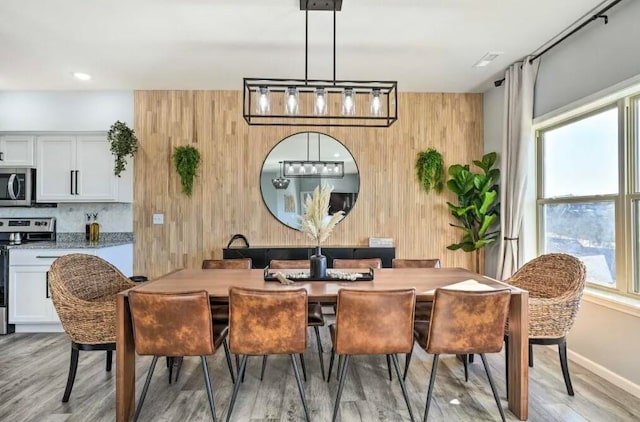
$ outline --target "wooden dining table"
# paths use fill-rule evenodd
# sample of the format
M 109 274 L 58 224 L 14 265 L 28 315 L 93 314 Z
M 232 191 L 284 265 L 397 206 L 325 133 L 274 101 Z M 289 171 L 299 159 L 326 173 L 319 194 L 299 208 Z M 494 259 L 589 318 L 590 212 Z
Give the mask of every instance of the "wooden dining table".
M 264 270 L 180 270 L 153 281 L 147 282 L 117 295 L 116 359 L 116 420 L 120 422 L 129 421 L 135 410 L 135 349 L 132 320 L 128 300 L 128 292 L 132 290 L 151 292 L 178 292 L 206 290 L 212 300 L 227 300 L 229 287 L 240 287 L 271 290 L 281 290 L 295 288 L 306 288 L 309 302 L 335 302 L 340 289 L 347 288 L 369 290 L 386 290 L 408 288 L 416 288 L 416 301 L 433 301 L 434 289 L 456 285 L 466 288 L 470 285 L 488 289 L 511 288 L 511 298 L 509 311 L 508 386 L 508 408 L 521 420 L 527 420 L 528 416 L 528 292 L 460 268 L 387 268 L 375 270 L 374 281 L 332 281 L 296 282 L 290 285 L 264 281 Z

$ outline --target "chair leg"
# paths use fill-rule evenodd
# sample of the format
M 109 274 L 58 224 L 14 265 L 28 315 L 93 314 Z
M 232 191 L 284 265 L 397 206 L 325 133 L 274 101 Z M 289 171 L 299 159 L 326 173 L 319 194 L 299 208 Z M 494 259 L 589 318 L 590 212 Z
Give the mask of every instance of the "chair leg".
M 333 346 L 330 353 L 331 353 L 330 361 L 326 381 L 329 382 L 330 382 L 332 369 L 333 367 L 335 355 L 335 353 Z
M 172 357 L 167 356 L 166 358 L 167 366 L 169 374 L 169 384 L 171 384 L 173 379 L 173 372 L 174 362 L 174 358 Z
M 137 421 L 142 407 L 147 394 L 149 385 L 159 356 L 154 356 L 144 385 L 143 390 L 138 403 L 133 420 L 135 422 Z
M 262 364 L 261 370 L 260 381 L 262 381 L 264 376 L 267 360 L 268 355 L 263 355 Z
M 207 392 L 208 399 L 213 421 L 215 422 L 217 421 L 216 416 L 215 406 L 213 397 L 212 390 L 209 373 L 207 361 L 205 356 L 201 356 L 201 361 L 203 372 L 205 384 Z
M 463 364 L 464 368 L 465 382 L 468 382 L 468 372 L 469 356 L 468 354 L 464 354 L 463 356 L 462 354 Z
M 180 374 L 181 368 L 183 363 L 184 357 L 180 356 L 181 357 L 176 357 L 174 358 L 174 362 L 176 362 L 176 375 L 174 381 L 175 382 L 177 382 Z
M 314 326 L 317 342 L 319 359 L 321 372 L 323 381 L 325 380 L 324 362 L 323 357 L 323 351 L 321 339 L 318 326 Z
M 226 359 L 229 371 L 231 378 L 233 384 L 235 384 L 235 379 L 233 367 L 229 350 L 228 345 L 226 339 L 223 341 L 223 345 Z
M 567 356 L 566 341 L 562 341 L 562 342 L 558 344 L 559 350 L 559 357 L 567 391 L 570 396 L 574 396 L 574 392 L 571 381 L 568 367 Z
M 315 326 L 313 327 L 318 341 L 318 345 L 321 352 L 322 354 L 324 351 L 321 340 L 319 328 L 318 326 Z
M 70 365 L 68 377 L 66 386 L 62 401 L 64 403 L 68 402 L 73 386 L 75 379 L 76 374 L 79 355 L 79 350 L 72 344 Z
M 530 342 L 528 346 L 529 350 L 529 358 L 528 363 L 529 367 L 533 367 L 534 366 L 533 347 L 531 343 Z
M 493 394 L 495 400 L 499 410 L 501 416 L 501 420 L 504 422 L 505 421 L 505 417 L 503 409 L 491 374 L 488 363 L 487 363 L 485 354 L 481 352 L 480 356 L 482 360 Z
M 227 415 L 226 421 L 229 422 L 233 409 L 237 396 L 241 383 L 242 382 L 236 382 L 234 388 L 233 393 L 231 398 Z M 243 378 L 246 367 L 247 359 L 247 355 L 243 355 L 240 361 L 238 368 L 238 372 L 237 379 L 240 380 Z
M 109 372 L 111 371 L 112 367 L 112 356 L 113 352 L 112 350 L 108 350 L 106 353 L 106 371 Z
M 405 368 L 403 378 L 404 381 L 406 381 L 406 378 L 408 374 L 409 365 L 412 357 L 413 347 L 413 345 L 411 350 L 407 355 L 406 353 L 405 362 Z
M 351 355 L 344 356 L 344 361 L 341 368 L 339 363 L 340 372 L 339 370 L 339 386 L 337 391 L 336 400 L 334 406 L 334 410 L 332 420 L 332 422 L 335 422 L 336 420 L 339 409 L 342 392 L 346 378 Z M 341 360 L 343 356 L 341 354 L 340 358 Z
M 424 415 L 423 422 L 427 422 L 428 414 L 432 397 L 433 389 L 435 382 L 437 370 L 439 355 L 435 354 L 433 358 L 433 361 L 428 392 Z
M 235 357 L 236 367 L 236 374 L 239 374 L 240 368 L 240 364 L 239 357 L 236 353 L 234 356 Z
M 389 381 L 392 381 L 391 363 L 391 355 L 386 355 L 388 373 L 389 379 Z
M 302 401 L 306 419 L 307 422 L 309 422 L 310 419 L 306 400 L 304 391 L 304 387 L 300 378 L 300 375 L 297 366 L 295 357 L 294 353 L 290 355 L 294 373 L 296 380 L 300 396 Z
M 300 353 L 299 356 L 300 358 L 303 375 L 304 381 L 307 382 L 307 377 L 306 366 L 304 358 L 304 354 Z
M 391 355 L 391 358 L 400 384 L 404 399 L 408 408 L 409 414 L 410 414 L 410 418 L 412 422 L 414 421 L 414 417 L 409 398 L 407 392 L 403 377 L 401 375 L 397 355 L 393 354 L 395 355 Z

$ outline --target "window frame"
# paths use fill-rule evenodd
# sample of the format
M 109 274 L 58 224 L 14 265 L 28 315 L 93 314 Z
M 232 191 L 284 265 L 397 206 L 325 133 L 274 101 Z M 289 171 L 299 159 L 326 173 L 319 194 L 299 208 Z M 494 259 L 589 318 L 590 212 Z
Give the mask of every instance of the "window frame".
M 640 232 L 640 217 L 634 226 L 634 201 L 640 216 L 640 171 L 636 166 L 636 161 L 640 161 L 640 148 L 638 144 L 640 137 L 638 133 L 640 116 L 640 91 L 618 99 L 570 112 L 563 118 L 547 125 L 543 123 L 535 127 L 536 194 L 536 248 L 538 255 L 546 252 L 544 206 L 558 204 L 574 204 L 594 202 L 614 202 L 614 217 L 616 280 L 615 288 L 587 281 L 587 285 L 592 288 L 636 298 L 640 298 L 640 242 L 634 242 Z M 618 109 L 618 194 L 590 195 L 546 198 L 544 191 L 544 135 L 548 132 L 613 109 Z

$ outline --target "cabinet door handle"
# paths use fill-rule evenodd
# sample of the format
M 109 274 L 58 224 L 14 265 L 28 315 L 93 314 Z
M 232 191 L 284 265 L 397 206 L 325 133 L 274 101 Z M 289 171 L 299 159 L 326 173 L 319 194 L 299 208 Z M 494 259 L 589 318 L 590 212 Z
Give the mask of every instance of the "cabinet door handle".
M 75 195 L 78 195 L 78 176 L 79 172 L 77 169 L 75 172 Z
M 72 169 L 70 172 L 70 194 L 72 195 L 74 194 L 73 187 L 73 178 L 74 172 Z
M 63 256 L 36 256 L 36 258 L 47 259 L 56 259 L 61 257 Z
M 0 161 L 4 161 L 4 153 L 2 152 L 0 152 Z
M 50 298 L 49 289 L 49 271 L 47 271 L 46 274 L 46 298 Z

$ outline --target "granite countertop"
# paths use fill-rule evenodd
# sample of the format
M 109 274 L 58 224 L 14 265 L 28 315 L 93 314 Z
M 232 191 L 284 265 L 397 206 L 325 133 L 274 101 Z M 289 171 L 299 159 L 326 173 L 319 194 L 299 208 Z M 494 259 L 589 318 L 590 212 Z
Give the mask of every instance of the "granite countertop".
M 93 249 L 117 246 L 134 243 L 134 238 L 133 233 L 101 233 L 98 242 L 93 242 L 85 241 L 85 233 L 58 233 L 56 241 L 35 241 L 19 245 L 11 245 L 7 248 L 14 249 Z

